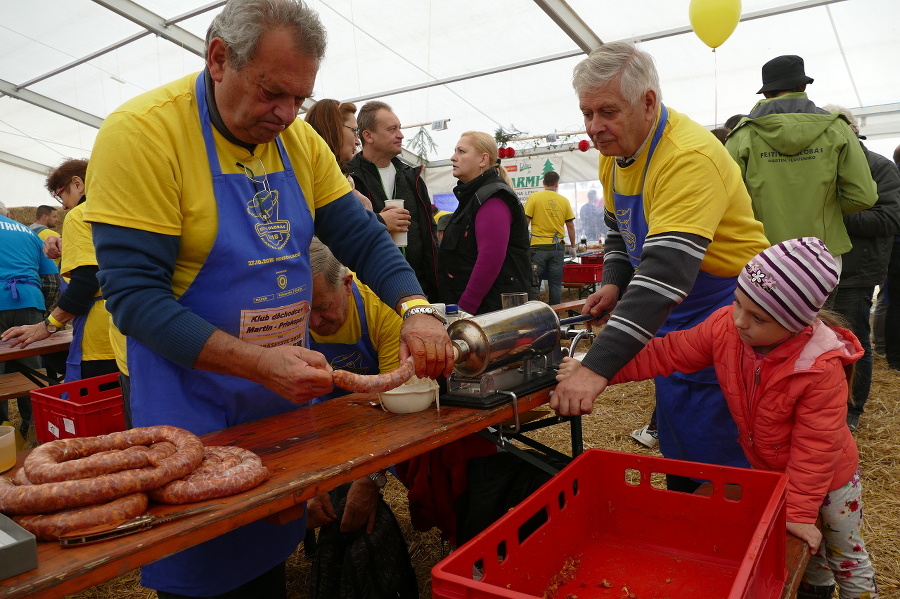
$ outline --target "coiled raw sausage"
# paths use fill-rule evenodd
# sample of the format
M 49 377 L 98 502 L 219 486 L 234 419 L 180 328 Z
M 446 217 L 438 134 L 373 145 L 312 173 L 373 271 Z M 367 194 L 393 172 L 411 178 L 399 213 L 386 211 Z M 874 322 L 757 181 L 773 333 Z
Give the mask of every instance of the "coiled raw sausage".
M 373 393 L 387 391 L 398 387 L 410 379 L 415 372 L 415 366 L 411 357 L 402 362 L 398 368 L 389 372 L 376 375 L 362 375 L 343 370 L 335 370 L 332 374 L 333 384 L 348 391 L 360 393 Z
M 203 462 L 192 472 L 183 478 L 171 482 L 150 492 L 151 498 L 161 503 L 180 504 L 200 501 L 232 495 L 255 487 L 269 478 L 270 472 L 255 453 L 239 447 L 229 446 L 206 447 Z
M 12 520 L 33 534 L 38 540 L 47 541 L 57 540 L 64 535 L 96 526 L 105 525 L 115 526 L 130 519 L 142 515 L 147 508 L 148 498 L 145 493 L 133 493 L 107 503 L 63 510 L 52 514 L 15 516 Z
M 192 472 L 202 461 L 204 448 L 199 438 L 185 430 L 170 426 L 157 426 L 133 429 L 96 437 L 62 439 L 39 446 L 27 457 L 23 466 L 27 479 L 35 484 L 17 486 L 9 479 L 0 476 L 0 511 L 9 514 L 35 514 L 51 512 L 70 507 L 78 507 L 107 501 L 133 493 L 152 490 Z M 115 449 L 127 449 L 134 445 L 151 445 L 169 442 L 178 450 L 170 455 L 165 444 L 147 451 L 145 457 L 151 465 L 124 471 L 118 467 Z M 69 461 L 105 452 L 109 452 L 89 463 L 87 468 Z M 83 476 L 73 480 L 66 480 L 66 476 Z

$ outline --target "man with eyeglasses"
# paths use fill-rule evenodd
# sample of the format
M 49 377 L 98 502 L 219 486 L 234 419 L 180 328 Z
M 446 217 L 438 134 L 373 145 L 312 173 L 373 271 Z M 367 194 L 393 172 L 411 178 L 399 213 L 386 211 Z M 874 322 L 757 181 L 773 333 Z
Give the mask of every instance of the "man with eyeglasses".
M 88 174 L 88 220 L 92 222 L 103 290 L 116 325 L 127 335 L 133 425 L 173 424 L 201 434 L 295 409 L 296 405 L 333 391 L 332 376 L 324 356 L 306 348 L 312 291 L 308 246 L 314 233 L 386 303 L 404 317 L 399 358 L 414 357 L 417 375 L 435 378 L 452 370 L 452 348 L 442 323 L 434 316 L 413 273 L 383 227 L 355 198 L 330 149 L 303 120 L 295 120 L 302 103 L 311 95 L 325 46 L 325 32 L 316 14 L 298 0 L 230 0 L 212 23 L 207 34 L 206 69 L 134 98 L 107 117 L 98 133 Z M 158 590 L 159 599 L 190 597 L 285 597 L 284 562 L 305 536 L 304 518 L 280 526 L 260 520 L 142 568 L 142 585 Z
M 374 211 L 391 233 L 407 231 L 407 245 L 404 251 L 407 260 L 413 268 L 420 283 L 427 296 L 435 302 L 438 298 L 437 255 L 437 227 L 432 217 L 432 204 L 428 190 L 422 178 L 422 167 L 413 167 L 400 160 L 403 136 L 399 120 L 388 104 L 378 101 L 370 101 L 363 105 L 357 117 L 362 148 L 349 162 L 351 173 L 357 189 L 371 200 Z M 403 208 L 388 206 L 387 201 L 394 199 L 403 200 Z

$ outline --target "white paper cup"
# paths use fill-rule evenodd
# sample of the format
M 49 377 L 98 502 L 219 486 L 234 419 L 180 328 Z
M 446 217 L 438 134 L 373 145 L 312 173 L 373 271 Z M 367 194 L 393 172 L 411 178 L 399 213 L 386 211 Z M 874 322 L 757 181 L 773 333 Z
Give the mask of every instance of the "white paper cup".
M 0 473 L 7 471 L 15 465 L 16 461 L 15 428 L 11 426 L 0 426 Z
M 407 247 L 407 232 L 395 232 L 390 234 L 394 242 L 397 247 Z M 401 199 L 392 199 L 385 202 L 386 206 L 390 207 L 391 206 L 400 208 L 404 208 L 404 201 Z

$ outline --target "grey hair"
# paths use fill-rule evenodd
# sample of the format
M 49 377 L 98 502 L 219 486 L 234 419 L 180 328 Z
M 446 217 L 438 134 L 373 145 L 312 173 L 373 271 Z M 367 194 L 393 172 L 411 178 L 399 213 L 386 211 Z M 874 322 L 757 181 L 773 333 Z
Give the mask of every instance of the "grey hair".
M 655 63 L 651 55 L 639 49 L 631 42 L 610 42 L 593 51 L 588 57 L 574 67 L 572 84 L 577 94 L 596 88 L 605 86 L 618 77 L 621 95 L 633 106 L 639 102 L 646 91 L 652 90 L 656 93 L 657 101 L 662 102 L 662 95 Z
M 239 70 L 254 58 L 258 45 L 264 33 L 273 29 L 284 27 L 294 30 L 294 46 L 296 50 L 316 57 L 320 62 L 324 56 L 326 45 L 326 32 L 317 14 L 301 0 L 229 0 L 222 12 L 215 17 L 209 27 L 206 37 L 206 50 L 215 37 L 221 38 L 230 50 L 230 64 L 235 70 Z
M 360 134 L 364 131 L 373 131 L 376 123 L 376 115 L 379 110 L 386 110 L 393 113 L 391 106 L 382 101 L 373 100 L 365 103 L 361 108 L 357 116 L 357 125 L 360 133 L 359 137 L 361 145 L 365 145 L 364 135 Z
M 311 272 L 313 278 L 319 274 L 324 274 L 326 282 L 334 288 L 339 287 L 342 279 L 348 272 L 347 268 L 338 261 L 331 252 L 328 247 L 317 238 L 313 237 L 309 248 Z
M 854 114 L 848 109 L 844 107 L 832 104 L 829 104 L 822 107 L 825 110 L 831 113 L 843 115 L 847 120 L 854 133 L 859 134 L 858 122 Z
M 9 212 L 8 209 L 5 204 L 1 201 L 0 202 L 0 215 L 4 216 L 8 216 Z

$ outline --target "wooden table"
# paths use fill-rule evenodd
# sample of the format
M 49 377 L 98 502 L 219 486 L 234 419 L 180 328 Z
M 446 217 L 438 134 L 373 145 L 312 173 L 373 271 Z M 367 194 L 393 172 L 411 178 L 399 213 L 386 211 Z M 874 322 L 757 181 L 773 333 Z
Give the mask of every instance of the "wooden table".
M 45 339 L 31 344 L 24 348 L 19 347 L 12 348 L 10 342 L 6 342 L 0 341 L 0 362 L 4 362 L 12 360 L 58 352 L 68 350 L 72 340 L 73 333 L 72 329 L 68 328 L 57 332 Z
M 68 351 L 74 334 L 70 328 L 55 333 L 43 340 L 35 342 L 24 348 L 19 347 L 13 348 L 9 342 L 0 342 L 0 362 L 5 362 L 54 353 Z M 44 373 L 36 371 L 20 363 L 17 365 L 21 373 L 38 385 L 43 386 L 49 384 L 56 384 L 61 382 L 54 372 Z
M 163 525 L 148 531 L 94 545 L 64 549 L 53 543 L 38 543 L 39 568 L 0 582 L 0 597 L 58 597 L 91 587 L 155 560 L 195 545 L 255 520 L 271 516 L 288 519 L 299 516 L 297 509 L 304 501 L 344 483 L 478 431 L 510 417 L 513 409 L 508 405 L 486 410 L 447 407 L 406 415 L 391 414 L 369 405 L 350 405 L 349 401 L 377 401 L 376 395 L 352 395 L 205 435 L 202 439 L 206 445 L 234 444 L 256 452 L 272 472 L 271 479 L 255 489 L 234 496 L 193 505 L 219 504 L 217 509 Z M 548 389 L 519 399 L 519 410 L 524 411 L 549 401 Z M 184 507 L 157 505 L 151 511 L 164 514 Z
M 203 436 L 205 445 L 237 445 L 258 453 L 273 474 L 263 485 L 241 494 L 196 505 L 216 504 L 216 509 L 117 540 L 66 550 L 53 543 L 38 543 L 39 568 L 0 582 L 0 598 L 29 597 L 58 597 L 88 588 L 261 518 L 288 520 L 298 516 L 302 502 L 337 486 L 509 419 L 514 414 L 510 405 L 484 410 L 450 407 L 404 415 L 391 414 L 361 402 L 377 401 L 376 395 L 351 395 Z M 788 535 L 786 558 L 788 577 L 783 598 L 793 597 L 809 556 L 802 541 Z M 550 388 L 518 398 L 518 411 L 525 412 L 549 401 Z M 156 505 L 150 510 L 161 515 L 184 508 L 179 506 Z M 25 455 L 19 454 L 19 467 Z

